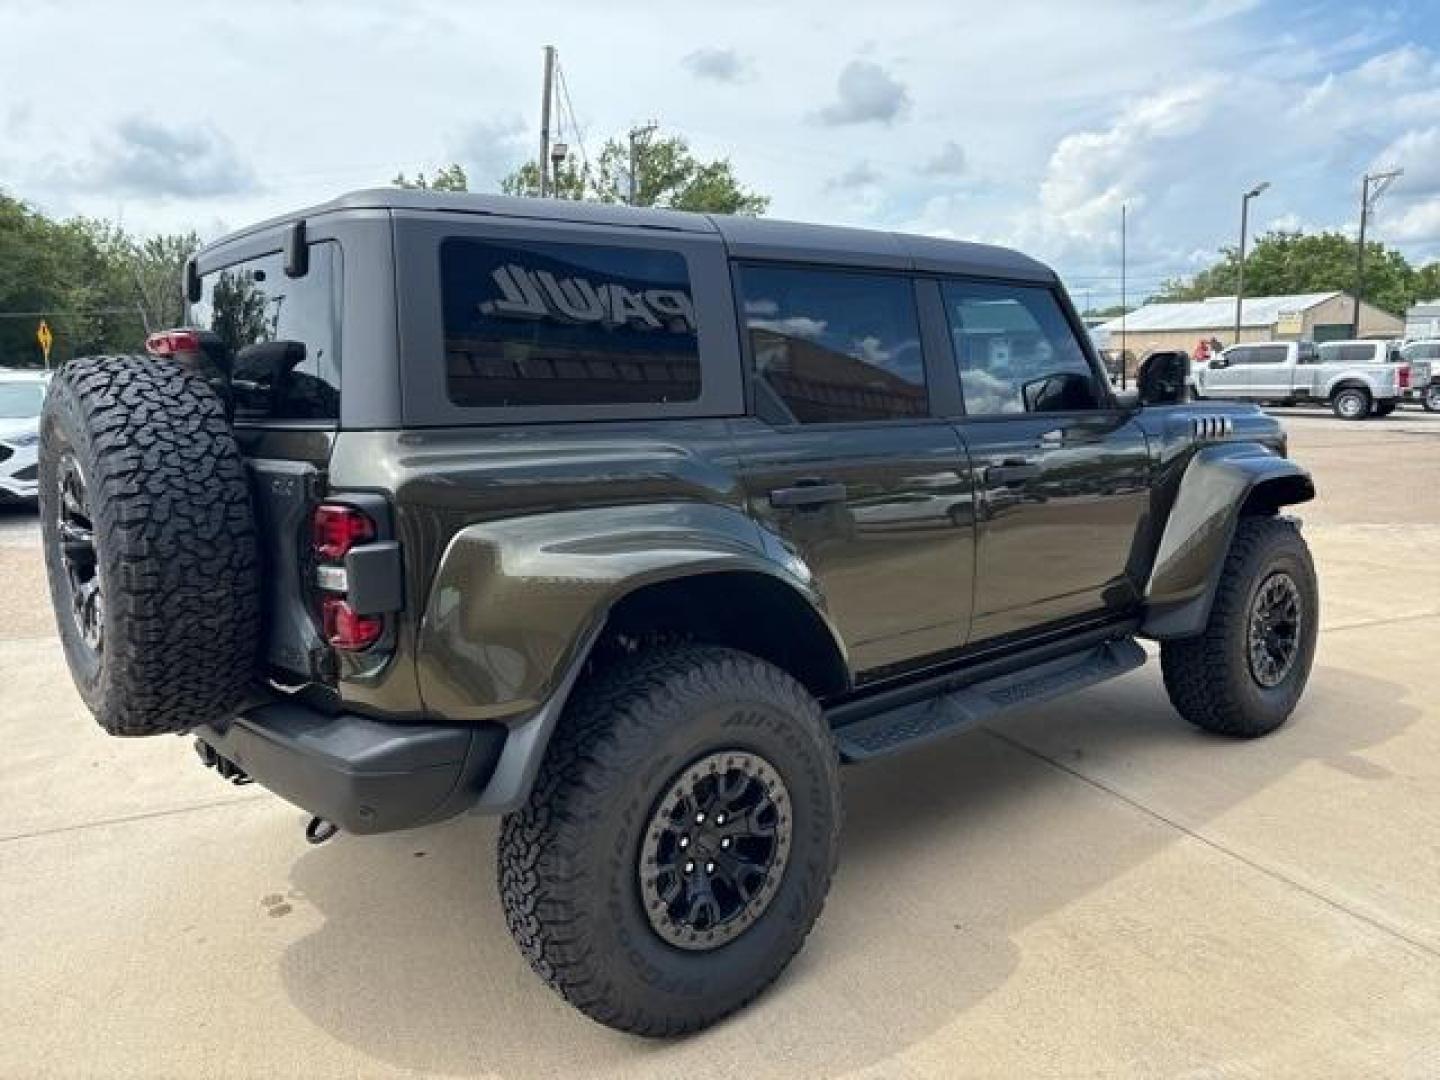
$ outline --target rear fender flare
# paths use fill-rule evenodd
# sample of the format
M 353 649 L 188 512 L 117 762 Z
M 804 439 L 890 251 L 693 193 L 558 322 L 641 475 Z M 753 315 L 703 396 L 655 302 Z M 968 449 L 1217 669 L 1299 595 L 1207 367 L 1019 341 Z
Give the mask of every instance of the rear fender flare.
M 814 611 L 843 657 L 844 650 L 808 565 L 737 508 L 703 503 L 667 503 L 563 511 L 473 524 L 459 531 L 448 545 L 435 575 L 418 632 L 418 680 L 427 714 L 441 721 L 512 720 L 533 712 L 554 697 L 571 670 L 581 664 L 611 607 L 636 590 L 671 579 L 723 572 L 759 573 L 784 583 Z
M 1283 507 L 1309 501 L 1316 494 L 1311 476 L 1303 467 L 1259 443 L 1230 443 L 1203 448 L 1194 455 L 1183 474 L 1157 550 L 1145 592 L 1146 614 L 1139 633 L 1157 639 L 1190 637 L 1204 630 L 1227 553 L 1240 518 L 1246 514 L 1270 514 Z

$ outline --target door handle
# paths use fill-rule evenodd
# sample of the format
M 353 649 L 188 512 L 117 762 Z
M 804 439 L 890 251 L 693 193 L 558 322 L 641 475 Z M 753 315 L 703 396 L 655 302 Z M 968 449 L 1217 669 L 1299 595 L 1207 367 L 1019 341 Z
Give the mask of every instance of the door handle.
M 1041 475 L 1041 465 L 1024 461 L 1007 459 L 1002 464 L 987 466 L 984 470 L 984 480 L 987 486 L 1009 486 L 1023 483 Z
M 772 506 L 778 508 L 802 508 L 843 501 L 846 497 L 846 485 L 839 483 L 813 482 L 807 483 L 803 482 L 795 486 L 776 489 L 769 492 L 769 500 Z

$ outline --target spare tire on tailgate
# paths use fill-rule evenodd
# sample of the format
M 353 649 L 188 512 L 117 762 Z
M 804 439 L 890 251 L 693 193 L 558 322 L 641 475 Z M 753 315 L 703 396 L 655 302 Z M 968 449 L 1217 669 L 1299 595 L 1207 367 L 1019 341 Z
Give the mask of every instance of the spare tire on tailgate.
M 240 704 L 252 674 L 260 637 L 260 571 L 255 524 L 244 462 L 219 397 L 202 378 L 171 361 L 135 356 L 102 356 L 73 360 L 53 376 L 41 423 L 39 495 L 49 588 L 67 661 L 81 696 L 103 728 L 114 735 L 147 735 L 184 731 L 199 724 L 228 718 Z

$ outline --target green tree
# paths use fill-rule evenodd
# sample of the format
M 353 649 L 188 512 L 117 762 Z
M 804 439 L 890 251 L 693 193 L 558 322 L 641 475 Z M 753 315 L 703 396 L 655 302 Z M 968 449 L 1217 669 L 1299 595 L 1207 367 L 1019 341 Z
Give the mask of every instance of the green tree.
M 1333 230 L 1309 235 L 1301 232 L 1274 231 L 1259 237 L 1245 261 L 1245 292 L 1250 296 L 1354 290 L 1357 242 Z M 1366 241 L 1363 299 L 1394 314 L 1402 314 L 1423 289 L 1420 277 L 1401 253 L 1375 241 Z M 1169 300 L 1188 300 L 1235 294 L 1238 282 L 1237 249 L 1225 246 L 1220 261 L 1189 279 L 1172 279 L 1162 285 L 1158 298 Z
M 465 192 L 469 190 L 467 173 L 459 163 L 453 163 L 437 170 L 432 177 L 427 178 L 423 172 L 418 171 L 412 181 L 402 172 L 397 174 L 391 181 L 392 185 L 402 188 L 448 192 Z
M 741 183 L 729 159 L 701 160 L 694 155 L 683 135 L 671 135 L 637 142 L 635 158 L 636 205 L 755 216 L 766 212 L 770 199 L 748 189 Z M 554 197 L 620 203 L 629 201 L 630 141 L 612 138 L 603 145 L 592 169 L 569 159 L 561 163 L 554 179 Z M 525 163 L 502 180 L 502 191 L 511 195 L 539 196 L 539 171 L 534 161 Z
M 180 280 L 184 262 L 199 244 L 194 233 L 138 238 L 108 221 L 84 218 L 56 221 L 13 198 L 0 194 L 0 365 L 40 366 L 43 355 L 34 337 L 39 320 L 44 317 L 55 335 L 52 364 L 85 353 L 138 350 L 146 330 L 179 325 L 185 312 Z

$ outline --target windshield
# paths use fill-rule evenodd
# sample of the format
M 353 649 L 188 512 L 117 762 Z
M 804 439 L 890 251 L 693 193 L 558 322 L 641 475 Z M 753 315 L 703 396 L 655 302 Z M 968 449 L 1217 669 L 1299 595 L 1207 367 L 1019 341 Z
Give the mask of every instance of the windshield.
M 16 419 L 37 418 L 41 412 L 43 401 L 43 388 L 40 384 L 24 383 L 0 383 L 0 419 Z

